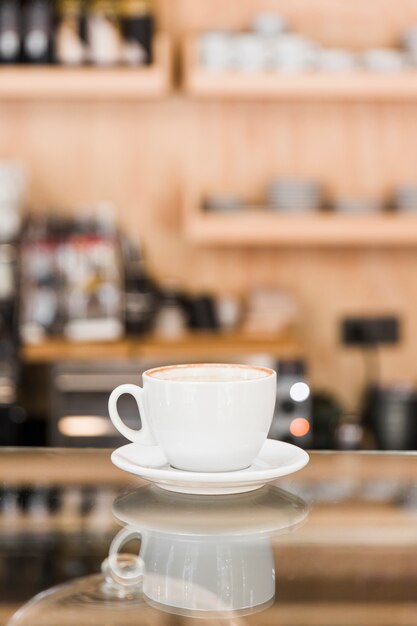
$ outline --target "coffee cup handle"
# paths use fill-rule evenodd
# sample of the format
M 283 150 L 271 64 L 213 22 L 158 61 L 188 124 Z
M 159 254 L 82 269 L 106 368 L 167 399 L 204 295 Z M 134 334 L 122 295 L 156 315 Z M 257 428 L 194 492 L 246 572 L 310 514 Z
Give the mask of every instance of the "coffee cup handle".
M 114 389 L 109 397 L 108 408 L 111 420 L 116 429 L 125 437 L 132 442 L 147 446 L 157 445 L 153 435 L 146 415 L 146 411 L 144 405 L 144 398 L 145 390 L 138 386 L 133 384 L 123 384 Z M 142 424 L 141 429 L 137 430 L 132 429 L 125 425 L 118 412 L 117 405 L 117 400 L 124 394 L 129 394 L 133 396 L 137 403 Z
M 135 566 L 132 566 L 128 569 L 121 566 L 119 561 L 120 551 L 124 544 L 135 538 L 141 539 L 142 537 L 141 532 L 137 529 L 129 526 L 122 529 L 113 539 L 109 549 L 109 553 L 107 562 L 110 573 L 114 581 L 120 584 L 131 584 L 140 580 L 144 572 L 144 563 L 142 558 L 138 554 Z

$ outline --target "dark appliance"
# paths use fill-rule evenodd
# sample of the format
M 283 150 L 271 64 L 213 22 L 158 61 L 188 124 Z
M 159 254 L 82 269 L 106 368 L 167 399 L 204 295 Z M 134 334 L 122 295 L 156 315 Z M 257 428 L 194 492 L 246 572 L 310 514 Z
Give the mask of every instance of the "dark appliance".
M 302 447 L 310 447 L 312 442 L 311 394 L 310 388 L 306 380 L 304 364 L 300 361 L 283 361 L 277 364 L 277 397 L 274 416 L 268 437 L 275 439 L 293 443 Z
M 320 391 L 312 394 L 311 403 L 312 427 L 312 447 L 316 450 L 329 450 L 342 447 L 346 449 L 350 443 L 346 439 L 350 432 L 344 428 L 341 434 L 340 429 L 343 412 L 340 404 L 335 397 L 326 392 Z
M 22 37 L 21 30 L 21 14 L 19 0 L 3 0 L 0 4 L 0 64 L 14 64 L 19 62 L 21 51 L 21 41 Z
M 51 370 L 51 412 L 49 436 L 50 446 L 73 447 L 116 447 L 127 442 L 115 429 L 108 415 L 108 399 L 111 392 L 116 386 L 126 383 L 142 385 L 142 373 L 148 369 L 161 364 L 134 360 L 113 363 L 115 361 L 99 362 L 64 362 L 55 364 Z M 119 399 L 119 410 L 128 426 L 135 429 L 140 427 L 139 414 L 136 402 L 127 394 Z
M 194 330 L 209 331 L 219 330 L 219 322 L 216 309 L 216 304 L 214 298 L 208 295 L 201 295 L 188 298 L 186 305 L 188 313 L 188 323 L 190 328 Z
M 385 387 L 375 386 L 369 388 L 365 397 L 363 417 L 364 425 L 368 427 L 374 438 L 377 447 L 382 450 L 417 450 L 417 389 L 410 383 L 404 383 Z
M 52 0 L 24 0 L 22 4 L 22 62 L 30 64 L 48 64 L 52 62 L 54 54 L 53 46 L 54 40 L 54 6 Z
M 15 445 L 19 443 L 21 425 L 25 418 L 25 413 L 18 405 L 18 385 L 20 373 L 18 332 L 18 250 L 16 246 L 11 244 L 0 244 L 0 445 Z
M 119 5 L 119 9 L 121 28 L 124 44 L 124 62 L 134 65 L 147 64 L 153 63 L 153 48 L 154 20 L 152 2 L 149 0 L 122 0 Z
M 152 330 L 159 304 L 159 290 L 147 271 L 143 255 L 137 246 L 131 242 L 126 237 L 122 237 L 122 246 L 124 273 L 124 312 L 126 332 L 132 335 L 140 335 L 148 333 Z
M 64 336 L 73 341 L 104 341 L 119 339 L 123 333 L 123 284 L 118 231 L 106 216 L 107 205 L 99 205 L 92 216 L 86 215 L 78 218 L 60 217 L 48 214 L 31 218 L 22 238 L 21 257 L 22 309 L 20 319 L 20 332 L 26 343 L 38 342 L 49 336 Z

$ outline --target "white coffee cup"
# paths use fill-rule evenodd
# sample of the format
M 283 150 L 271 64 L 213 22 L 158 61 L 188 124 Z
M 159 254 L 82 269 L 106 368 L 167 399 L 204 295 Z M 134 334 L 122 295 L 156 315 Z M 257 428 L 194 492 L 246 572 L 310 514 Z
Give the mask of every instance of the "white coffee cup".
M 250 466 L 266 439 L 272 420 L 276 396 L 276 373 L 271 369 L 255 366 L 216 364 L 194 364 L 160 367 L 146 371 L 143 375 L 143 388 L 132 384 L 121 385 L 112 392 L 109 399 L 109 413 L 114 426 L 130 441 L 144 445 L 158 445 L 170 465 L 178 469 L 200 472 L 218 472 L 240 470 Z M 136 400 L 139 408 L 142 425 L 140 430 L 133 430 L 124 424 L 117 410 L 117 400 L 125 393 L 131 394 Z

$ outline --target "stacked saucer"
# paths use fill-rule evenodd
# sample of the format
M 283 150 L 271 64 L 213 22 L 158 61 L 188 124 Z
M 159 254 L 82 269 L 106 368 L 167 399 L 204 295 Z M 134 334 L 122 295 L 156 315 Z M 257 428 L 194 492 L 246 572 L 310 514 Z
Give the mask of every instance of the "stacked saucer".
M 383 202 L 379 199 L 374 198 L 354 197 L 347 196 L 336 198 L 333 202 L 333 207 L 334 211 L 340 213 L 360 215 L 363 214 L 374 214 L 383 211 L 384 207 Z
M 207 31 L 201 35 L 200 42 L 200 58 L 203 66 L 212 71 L 226 71 L 234 68 L 234 64 L 233 33 L 226 31 Z
M 268 333 L 272 335 L 276 335 L 286 332 L 290 327 L 295 325 L 299 313 L 297 304 L 291 294 L 283 290 L 277 289 L 258 288 L 252 291 L 248 299 L 245 315 L 242 325 L 244 332 L 248 334 L 257 333 Z
M 206 211 L 230 212 L 239 211 L 245 209 L 246 205 L 245 199 L 237 195 L 227 194 L 223 194 L 221 195 L 217 194 L 208 196 L 204 199 L 203 205 L 203 209 Z
M 417 184 L 409 184 L 400 186 L 395 190 L 394 195 L 394 204 L 397 210 L 404 212 L 417 212 Z
M 404 47 L 407 52 L 408 58 L 411 65 L 416 66 L 417 64 L 417 26 L 413 26 L 403 34 L 403 43 Z
M 347 50 L 335 48 L 333 49 L 329 48 L 319 50 L 317 54 L 317 68 L 321 71 L 338 73 L 339 72 L 347 72 L 357 70 L 358 62 L 357 55 Z
M 372 72 L 396 72 L 403 71 L 407 65 L 407 56 L 402 51 L 389 48 L 376 48 L 366 51 L 362 56 L 362 63 L 366 69 Z
M 252 31 L 257 34 L 263 36 L 277 36 L 287 31 L 288 29 L 288 23 L 286 18 L 280 14 L 273 12 L 263 12 L 261 13 L 257 13 L 254 17 L 251 24 Z
M 266 199 L 269 206 L 273 209 L 280 211 L 291 213 L 301 213 L 317 211 L 320 207 L 322 202 L 322 191 L 320 185 L 315 181 L 307 179 L 280 178 L 272 181 L 268 187 Z
M 237 33 L 233 39 L 233 52 L 234 68 L 239 71 L 251 73 L 252 72 L 262 72 L 267 67 L 267 49 L 264 44 L 264 38 L 252 33 Z
M 317 53 L 318 49 L 317 45 L 307 38 L 301 35 L 293 33 L 285 33 L 270 43 L 272 47 L 271 62 L 272 68 L 285 73 L 294 73 L 307 71 L 316 67 Z

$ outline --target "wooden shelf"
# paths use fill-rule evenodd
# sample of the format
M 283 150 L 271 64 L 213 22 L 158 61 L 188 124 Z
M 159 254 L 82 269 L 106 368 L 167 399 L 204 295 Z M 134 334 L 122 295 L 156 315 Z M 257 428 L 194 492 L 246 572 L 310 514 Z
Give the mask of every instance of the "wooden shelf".
M 300 215 L 280 215 L 269 210 L 268 209 L 229 214 L 204 213 L 200 211 L 186 213 L 185 224 L 186 235 L 195 244 L 219 246 L 248 246 L 252 247 L 270 245 L 288 246 L 349 247 L 386 247 L 417 246 L 417 215 L 336 215 L 332 214 Z
M 206 69 L 199 64 L 198 39 L 194 36 L 185 41 L 183 51 L 183 82 L 185 91 L 190 95 L 200 98 L 239 99 L 281 99 L 285 100 L 298 99 L 327 101 L 341 100 L 417 101 L 417 70 L 409 70 L 399 73 L 372 73 L 364 70 L 346 73 L 313 72 L 302 74 L 289 74 L 274 72 L 247 73 L 243 72 L 217 72 Z
M 126 100 L 159 98 L 167 94 L 171 86 L 171 59 L 172 55 L 170 41 L 167 35 L 158 34 L 155 38 L 155 63 L 151 65 L 137 68 L 131 67 L 76 67 L 72 68 L 59 66 L 5 66 L 0 69 L 0 100 L 42 99 L 55 100 Z
M 62 360 L 76 360 L 89 361 L 105 359 L 113 360 L 138 359 L 175 359 L 179 360 L 197 358 L 225 358 L 235 355 L 264 353 L 280 358 L 295 358 L 300 357 L 302 353 L 294 332 L 289 332 L 284 336 L 258 335 L 244 335 L 240 333 L 227 334 L 195 333 L 186 335 L 182 338 L 171 340 L 155 336 L 105 343 L 75 343 L 60 339 L 48 340 L 39 344 L 27 344 L 22 346 L 22 357 L 28 363 L 51 362 Z

